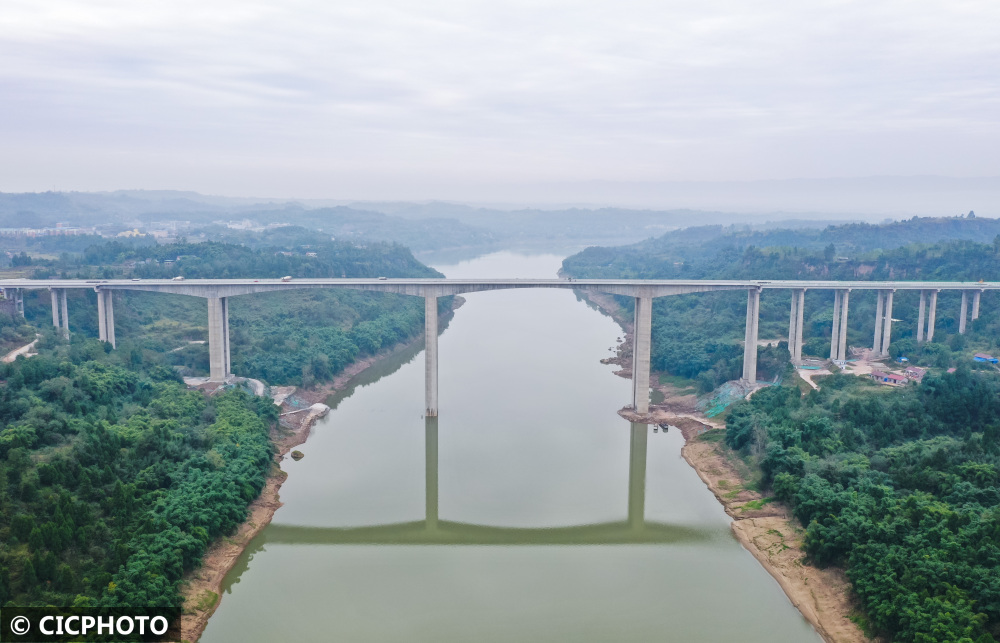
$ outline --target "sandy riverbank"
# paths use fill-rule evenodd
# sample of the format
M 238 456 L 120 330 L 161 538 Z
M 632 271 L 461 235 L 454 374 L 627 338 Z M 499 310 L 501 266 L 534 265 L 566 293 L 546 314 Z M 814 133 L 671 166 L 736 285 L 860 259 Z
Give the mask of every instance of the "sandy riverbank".
M 187 575 L 182 582 L 181 591 L 184 603 L 180 626 L 180 641 L 195 642 L 199 639 L 222 598 L 221 588 L 225 577 L 253 538 L 271 521 L 275 513 L 282 505 L 279 495 L 280 487 L 287 478 L 287 473 L 280 469 L 280 462 L 292 449 L 306 442 L 315 421 L 322 417 L 321 412 L 302 412 L 285 418 L 270 434 L 276 449 L 275 459 L 261 494 L 248 508 L 248 518 L 233 535 L 219 539 L 210 546 L 203 557 L 201 566 Z M 298 398 L 312 404 L 320 404 L 331 395 L 348 387 L 352 380 L 369 368 L 405 349 L 422 341 L 422 335 L 407 343 L 396 346 L 352 363 L 332 381 L 307 389 L 296 390 L 292 387 L 273 388 L 271 393 L 279 393 L 283 413 L 298 410 L 289 406 L 285 400 L 293 394 Z M 441 321 L 448 321 L 455 311 L 466 300 L 455 296 L 453 309 Z
M 712 429 L 694 418 L 679 418 L 672 423 L 683 431 L 686 441 L 681 454 L 698 474 L 733 519 L 731 528 L 741 543 L 777 581 L 793 604 L 828 643 L 861 643 L 869 640 L 847 616 L 856 608 L 849 581 L 841 570 L 835 568 L 819 569 L 806 563 L 803 548 L 804 530 L 781 502 L 764 503 L 761 494 L 746 488 L 746 473 L 740 470 L 741 465 L 721 442 L 723 429 Z
M 716 497 L 732 520 L 731 529 L 741 543 L 777 581 L 793 604 L 828 643 L 862 643 L 869 640 L 849 618 L 856 606 L 849 580 L 842 570 L 835 568 L 819 569 L 806 563 L 803 545 L 804 530 L 783 504 L 765 501 L 761 494 L 746 488 L 752 473 L 723 443 L 724 423 L 705 417 L 695 406 L 698 397 L 688 390 L 682 391 L 668 384 L 656 384 L 658 378 L 653 377 L 650 385 L 664 396 L 663 402 L 651 405 L 649 414 L 641 417 L 629 409 L 623 409 L 618 413 L 629 420 L 671 425 L 680 429 L 685 439 L 682 455 Z M 626 335 L 614 358 L 601 361 L 622 366 L 615 374 L 631 378 L 631 326 L 611 296 L 601 295 L 589 299 L 626 328 Z

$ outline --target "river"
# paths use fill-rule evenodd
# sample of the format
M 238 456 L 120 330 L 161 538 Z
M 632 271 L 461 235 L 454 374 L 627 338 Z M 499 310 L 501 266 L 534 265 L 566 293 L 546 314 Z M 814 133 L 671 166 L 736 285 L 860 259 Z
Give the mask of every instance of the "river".
M 622 420 L 615 412 L 630 400 L 631 384 L 600 363 L 623 332 L 613 321 L 563 289 L 471 293 L 440 338 L 440 419 L 423 419 L 423 354 L 415 349 L 376 369 L 344 396 L 300 448 L 306 458 L 281 464 L 290 475 L 280 491 L 284 503 L 225 580 L 223 601 L 200 639 L 205 643 L 303 641 L 454 643 L 483 642 L 797 642 L 821 640 L 769 575 L 730 533 L 728 516 L 679 453 L 684 441 L 678 430 L 660 432 Z M 561 264 L 560 256 L 500 253 L 438 267 L 449 278 L 553 277 Z

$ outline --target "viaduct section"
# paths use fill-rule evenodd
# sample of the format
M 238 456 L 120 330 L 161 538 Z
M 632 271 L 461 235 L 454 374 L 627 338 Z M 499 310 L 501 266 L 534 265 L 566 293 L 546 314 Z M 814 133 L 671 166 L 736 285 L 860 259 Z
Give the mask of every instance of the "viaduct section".
M 109 280 L 40 280 L 18 279 L 0 280 L 0 287 L 23 314 L 23 290 L 49 289 L 51 296 L 53 324 L 69 337 L 69 324 L 66 293 L 70 289 L 93 289 L 97 293 L 100 340 L 116 345 L 112 294 L 116 291 L 149 291 L 200 297 L 207 299 L 209 335 L 210 381 L 223 382 L 231 375 L 229 337 L 228 304 L 229 297 L 275 291 L 318 288 L 340 288 L 401 294 L 425 298 L 425 365 L 426 417 L 438 415 L 438 297 L 491 290 L 550 288 L 599 292 L 635 298 L 632 405 L 638 413 L 648 413 L 652 302 L 655 297 L 718 291 L 747 291 L 747 303 L 743 379 L 752 384 L 756 383 L 756 369 L 760 293 L 767 288 L 792 291 L 789 325 L 789 348 L 794 364 L 802 361 L 804 299 L 806 290 L 833 290 L 835 294 L 830 359 L 843 362 L 846 358 L 849 298 L 852 290 L 874 290 L 878 294 L 873 349 L 878 355 L 887 355 L 890 342 L 894 292 L 898 290 L 919 290 L 917 341 L 933 341 L 938 292 L 955 290 L 961 293 L 959 333 L 965 333 L 968 318 L 978 319 L 982 292 L 1000 289 L 1000 282 L 830 281 L 533 279 L 489 280 L 433 279 L 293 279 Z

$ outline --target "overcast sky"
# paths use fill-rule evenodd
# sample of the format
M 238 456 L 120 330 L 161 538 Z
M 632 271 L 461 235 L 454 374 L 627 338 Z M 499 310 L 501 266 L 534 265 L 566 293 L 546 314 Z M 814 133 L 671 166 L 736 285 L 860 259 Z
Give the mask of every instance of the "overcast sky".
M 0 16 L 0 191 L 168 188 L 238 196 L 288 196 L 330 198 L 467 198 L 507 191 L 514 201 L 521 186 L 547 182 L 733 180 L 911 175 L 1000 176 L 1000 1 L 903 1 L 728 0 L 556 2 L 396 0 L 166 0 L 1 0 Z

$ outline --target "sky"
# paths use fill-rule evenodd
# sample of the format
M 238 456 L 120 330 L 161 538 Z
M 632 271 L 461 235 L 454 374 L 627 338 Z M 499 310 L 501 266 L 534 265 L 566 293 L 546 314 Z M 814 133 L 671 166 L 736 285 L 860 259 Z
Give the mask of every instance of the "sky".
M 662 0 L 541 1 L 251 0 L 2 0 L 0 18 L 0 191 L 174 189 L 239 196 L 364 199 L 469 198 L 516 200 L 536 187 L 557 185 L 569 199 L 576 184 L 745 181 L 885 176 L 997 177 L 1000 168 L 1000 1 Z

